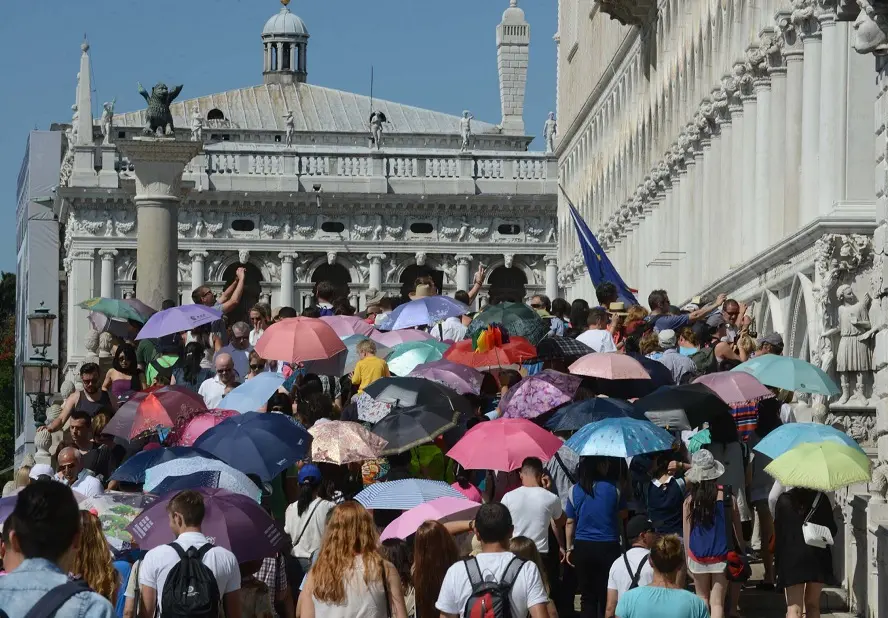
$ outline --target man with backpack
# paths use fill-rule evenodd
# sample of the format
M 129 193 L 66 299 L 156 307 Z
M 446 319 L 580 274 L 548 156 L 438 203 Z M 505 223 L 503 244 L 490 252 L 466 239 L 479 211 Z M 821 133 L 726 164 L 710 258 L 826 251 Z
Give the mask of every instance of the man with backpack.
M 648 586 L 653 579 L 653 569 L 649 561 L 650 548 L 656 538 L 652 525 L 645 515 L 635 515 L 628 521 L 626 531 L 627 542 L 632 544 L 612 565 L 609 572 L 607 590 L 606 618 L 613 618 L 620 596 L 629 590 L 641 586 Z
M 481 553 L 451 566 L 446 573 L 436 605 L 442 616 L 450 618 L 523 618 L 529 614 L 533 618 L 548 618 L 548 597 L 539 571 L 535 564 L 521 560 L 508 550 L 513 531 L 512 519 L 507 507 L 497 503 L 488 503 L 479 508 L 474 522 L 470 525 L 481 545 Z
M 33 481 L 19 493 L 12 514 L 6 519 L 4 532 L 8 531 L 9 548 L 15 556 L 23 559 L 13 570 L 0 578 L 0 618 L 47 618 L 51 616 L 77 616 L 83 618 L 115 618 L 114 608 L 109 601 L 91 590 L 83 581 L 69 578 L 66 573 L 72 564 L 80 531 L 80 512 L 72 491 L 64 484 L 50 480 Z M 13 566 L 15 560 L 9 560 L 9 567 Z
M 238 562 L 233 553 L 224 548 L 212 545 L 200 529 L 206 509 L 201 494 L 192 490 L 185 490 L 176 495 L 167 505 L 171 529 L 177 538 L 173 543 L 154 548 L 145 555 L 139 571 L 142 617 L 177 618 L 218 618 L 221 605 L 227 618 L 241 618 L 240 582 L 241 578 Z

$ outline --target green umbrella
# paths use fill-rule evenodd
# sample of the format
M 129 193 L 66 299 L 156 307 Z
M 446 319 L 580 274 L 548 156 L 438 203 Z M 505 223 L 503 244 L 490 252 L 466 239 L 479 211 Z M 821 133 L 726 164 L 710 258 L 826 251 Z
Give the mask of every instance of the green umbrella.
M 806 361 L 794 357 L 766 354 L 751 359 L 735 367 L 732 371 L 739 371 L 749 373 L 755 377 L 763 384 L 792 391 L 830 396 L 835 395 L 841 392 L 838 386 L 827 374 L 818 367 Z
M 388 367 L 393 374 L 400 376 L 407 376 L 416 366 L 442 359 L 444 352 L 451 346 L 431 339 L 424 341 L 405 342 L 394 346 L 387 359 Z
M 474 317 L 468 328 L 468 334 L 471 336 L 492 324 L 499 324 L 503 326 L 508 334 L 525 338 L 534 346 L 538 343 L 549 333 L 549 328 L 542 318 L 530 307 L 521 303 L 509 302 L 503 302 L 496 305 L 489 305 Z
M 868 482 L 871 478 L 869 458 L 861 451 L 842 443 L 829 441 L 802 443 L 789 450 L 775 459 L 765 467 L 765 471 L 786 486 L 802 487 L 824 491 L 832 491 L 855 483 Z
M 133 320 L 142 323 L 146 322 L 151 314 L 143 315 L 143 312 L 138 311 L 136 307 L 124 300 L 118 299 L 100 297 L 96 297 L 81 302 L 78 306 L 84 309 L 105 315 L 109 317 L 127 320 Z

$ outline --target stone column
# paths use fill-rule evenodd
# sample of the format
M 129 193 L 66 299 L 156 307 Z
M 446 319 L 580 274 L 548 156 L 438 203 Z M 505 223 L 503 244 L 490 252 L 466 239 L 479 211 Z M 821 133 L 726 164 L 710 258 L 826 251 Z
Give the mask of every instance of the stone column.
M 118 148 L 135 165 L 136 191 L 134 201 L 137 211 L 138 240 L 137 249 L 137 265 L 138 275 L 136 296 L 150 306 L 160 307 L 165 299 L 177 299 L 178 210 L 182 196 L 181 180 L 185 165 L 201 152 L 203 146 L 201 142 L 179 141 L 168 138 L 147 137 L 118 141 Z
M 95 255 L 93 250 L 82 248 L 70 249 L 66 260 L 70 271 L 68 275 L 67 349 L 68 353 L 68 360 L 75 362 L 80 360 L 86 355 L 85 336 L 91 327 L 87 319 L 89 311 L 79 307 L 78 303 L 95 296 L 95 287 L 94 283 L 95 267 L 94 263 Z
M 784 41 L 784 54 L 786 61 L 786 81 L 785 132 L 785 176 L 775 180 L 783 186 L 784 206 L 783 230 L 787 233 L 800 227 L 801 172 L 802 142 L 802 119 L 804 82 L 803 49 L 797 30 L 791 25 L 783 31 Z
M 751 225 L 750 244 L 747 254 L 751 256 L 764 251 L 768 246 L 768 235 L 766 231 L 769 227 L 770 219 L 770 192 L 769 174 L 771 163 L 771 129 L 770 125 L 771 115 L 772 94 L 770 81 L 765 77 L 760 77 L 754 81 L 754 87 L 757 104 L 753 159 L 754 159 L 754 179 L 753 208 L 754 218 Z
M 756 215 L 757 207 L 755 203 L 756 193 L 756 145 L 758 118 L 758 103 L 752 83 L 751 77 L 744 85 L 741 97 L 743 108 L 743 136 L 741 174 L 741 208 L 737 219 L 740 243 L 739 251 L 737 257 L 741 260 L 745 260 L 755 254 L 755 236 L 761 236 L 760 231 L 756 226 Z
M 191 290 L 193 291 L 205 284 L 205 260 L 208 256 L 208 252 L 201 250 L 192 250 L 188 254 L 192 261 L 191 266 Z M 193 304 L 190 294 L 183 297 L 183 304 Z
M 820 216 L 828 215 L 837 197 L 836 178 L 836 168 L 845 162 L 838 159 L 837 128 L 839 124 L 845 124 L 848 120 L 838 115 L 838 96 L 847 97 L 847 83 L 840 81 L 838 68 L 842 55 L 838 47 L 839 41 L 834 9 L 824 8 L 818 19 L 821 30 L 822 50 L 820 75 L 821 83 L 820 95 L 819 128 L 818 186 L 819 206 L 818 211 Z
M 114 298 L 114 265 L 115 257 L 119 252 L 115 249 L 101 249 L 99 253 L 101 261 L 100 296 L 106 298 Z
M 769 71 L 771 84 L 770 119 L 768 142 L 770 150 L 770 163 L 768 169 L 768 188 L 769 218 L 766 224 L 768 235 L 766 246 L 772 246 L 784 237 L 784 216 L 785 204 L 784 187 L 788 180 L 786 154 L 787 150 L 786 133 L 786 124 L 790 121 L 787 117 L 787 68 L 780 50 L 770 56 L 771 60 Z
M 745 176 L 744 167 L 747 161 L 744 155 L 746 120 L 743 107 L 739 97 L 736 93 L 731 98 L 730 110 L 732 118 L 733 136 L 728 164 L 728 173 L 723 175 L 723 180 L 731 194 L 727 202 L 731 204 L 731 210 L 727 218 L 730 222 L 729 229 L 739 231 L 738 237 L 742 238 L 742 231 L 744 211 L 744 195 L 743 184 Z M 735 237 L 729 244 L 729 250 L 723 254 L 723 263 L 717 268 L 716 275 L 724 274 L 732 265 L 739 264 L 742 258 L 742 242 L 737 242 Z
M 801 29 L 804 53 L 803 76 L 801 153 L 801 199 L 798 225 L 803 227 L 819 215 L 819 188 L 820 184 L 818 176 L 820 172 L 818 160 L 820 125 L 822 42 L 819 22 L 814 17 L 801 20 L 798 24 Z
M 298 255 L 292 252 L 282 252 L 277 255 L 281 260 L 280 300 L 280 306 L 285 307 L 293 307 L 294 295 L 294 260 Z
M 468 255 L 457 255 L 456 258 L 457 265 L 456 276 L 456 285 L 458 290 L 468 291 L 471 286 L 471 277 L 470 266 L 474 256 Z
M 369 280 L 368 284 L 369 288 L 374 288 L 381 291 L 383 279 L 382 264 L 383 260 L 386 258 L 386 254 L 382 253 L 370 253 L 366 255 L 369 262 Z
M 558 297 L 558 282 L 557 278 L 558 274 L 558 260 L 556 255 L 545 256 L 546 271 L 545 286 L 546 294 L 551 301 Z
M 686 264 L 690 264 L 691 272 L 691 286 L 689 290 L 692 293 L 706 282 L 703 274 L 703 264 L 707 261 L 703 259 L 694 259 L 693 247 L 695 242 L 700 242 L 702 249 L 703 239 L 710 236 L 709 217 L 710 203 L 706 200 L 707 178 L 711 165 L 711 139 L 707 134 L 701 137 L 699 147 L 695 152 L 695 172 L 693 210 L 694 221 L 692 230 L 694 235 L 689 246 Z M 706 252 L 699 255 L 708 255 Z

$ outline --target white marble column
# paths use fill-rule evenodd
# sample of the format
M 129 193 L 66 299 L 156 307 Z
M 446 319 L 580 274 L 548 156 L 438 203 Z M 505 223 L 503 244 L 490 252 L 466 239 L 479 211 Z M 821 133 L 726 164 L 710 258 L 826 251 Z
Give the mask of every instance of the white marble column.
M 471 284 L 471 277 L 470 268 L 473 257 L 470 255 L 457 255 L 456 258 L 457 267 L 456 274 L 456 286 L 458 290 L 469 291 Z
M 95 274 L 94 251 L 90 249 L 70 249 L 67 259 L 71 269 L 68 275 L 67 353 L 69 361 L 74 362 L 81 360 L 85 356 L 86 350 L 84 339 L 91 327 L 87 319 L 89 311 L 79 307 L 79 303 L 95 296 L 96 292 L 94 278 Z
M 292 252 L 282 252 L 277 255 L 281 260 L 280 300 L 280 306 L 285 307 L 293 307 L 294 295 L 294 259 L 299 255 Z
M 838 46 L 839 40 L 835 13 L 833 9 L 825 8 L 818 18 L 821 29 L 822 50 L 821 61 L 821 79 L 820 100 L 818 189 L 819 203 L 818 211 L 820 216 L 828 215 L 838 197 L 836 182 L 837 167 L 845 162 L 838 159 L 839 149 L 837 142 L 837 128 L 839 124 L 845 124 L 846 119 L 838 114 L 839 96 L 847 96 L 847 84 L 840 80 L 839 63 L 843 56 Z
M 106 298 L 115 298 L 114 289 L 114 267 L 115 257 L 119 252 L 115 249 L 102 249 L 98 252 L 101 258 L 100 296 Z
M 819 177 L 820 172 L 818 158 L 820 143 L 820 124 L 822 49 L 821 30 L 816 19 L 810 18 L 801 23 L 804 54 L 803 75 L 801 165 L 801 196 L 799 226 L 803 226 L 814 220 L 819 214 Z
M 772 159 L 770 150 L 772 141 L 770 128 L 772 95 L 770 80 L 766 78 L 755 79 L 754 87 L 756 98 L 756 122 L 753 157 L 754 163 L 754 188 L 752 210 L 754 217 L 751 227 L 752 231 L 749 238 L 750 245 L 747 250 L 750 257 L 765 250 L 768 246 L 768 228 L 770 221 L 770 192 L 769 173 Z
M 804 53 L 797 29 L 790 27 L 784 33 L 784 54 L 786 61 L 786 76 L 785 145 L 785 176 L 782 181 L 784 189 L 784 210 L 783 229 L 786 234 L 799 228 L 801 224 L 801 185 L 802 179 L 801 170 L 802 148 L 802 120 L 804 88 Z
M 558 297 L 558 283 L 557 279 L 558 271 L 558 260 L 556 255 L 545 256 L 546 271 L 545 286 L 546 294 L 551 301 Z
M 756 149 L 758 117 L 758 103 L 751 84 L 741 98 L 743 106 L 743 136 L 741 174 L 741 206 L 738 219 L 739 225 L 738 229 L 739 233 L 740 249 L 738 256 L 741 260 L 746 260 L 756 253 L 756 238 L 761 236 L 760 232 L 756 225 L 756 215 L 757 207 L 755 203 L 756 193 Z
M 382 263 L 386 256 L 384 253 L 371 253 L 366 255 L 369 262 L 368 288 L 374 288 L 381 291 L 382 287 Z
M 690 266 L 691 273 L 689 290 L 691 294 L 705 283 L 701 267 L 706 260 L 694 259 L 695 247 L 699 250 L 703 248 L 703 239 L 709 235 L 708 218 L 708 210 L 705 198 L 707 187 L 707 176 L 710 166 L 711 138 L 703 136 L 695 152 L 694 187 L 694 196 L 692 210 L 692 238 L 687 250 L 686 261 Z M 701 251 L 700 255 L 708 255 Z
M 771 85 L 769 133 L 770 163 L 768 167 L 768 191 L 769 217 L 766 227 L 768 231 L 766 246 L 772 246 L 784 237 L 784 216 L 785 203 L 784 188 L 787 181 L 786 140 L 787 106 L 787 71 L 783 56 L 779 51 L 772 56 L 772 62 L 769 68 Z
M 733 137 L 731 141 L 731 150 L 728 163 L 728 174 L 723 176 L 723 180 L 731 194 L 728 198 L 731 208 L 726 219 L 730 222 L 727 228 L 732 231 L 731 241 L 716 276 L 723 274 L 734 265 L 740 263 L 742 259 L 742 247 L 741 243 L 744 212 L 744 195 L 743 184 L 745 175 L 744 167 L 747 162 L 744 153 L 746 122 L 739 96 L 735 95 L 732 99 L 731 109 Z
M 191 292 L 204 285 L 205 281 L 205 260 L 208 256 L 208 252 L 203 250 L 192 250 L 187 254 L 191 259 Z M 194 304 L 190 294 L 183 294 L 183 304 Z
M 685 160 L 685 165 L 680 169 L 679 183 L 681 187 L 678 206 L 679 218 L 675 218 L 675 249 L 677 253 L 673 255 L 674 288 L 677 298 L 685 298 L 689 289 L 690 270 L 689 258 L 693 255 L 692 246 L 696 240 L 690 234 L 693 218 L 692 209 L 694 188 L 693 177 L 695 162 L 693 158 Z

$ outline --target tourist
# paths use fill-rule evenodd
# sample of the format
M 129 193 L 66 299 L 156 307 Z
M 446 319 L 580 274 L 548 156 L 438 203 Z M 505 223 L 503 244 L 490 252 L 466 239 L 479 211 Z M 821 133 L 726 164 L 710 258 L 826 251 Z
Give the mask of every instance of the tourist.
M 378 305 L 380 312 L 375 315 L 373 325 L 379 327 L 388 317 L 392 312 L 394 308 L 392 299 L 388 297 L 384 297 L 379 301 Z
M 558 336 L 563 336 L 568 326 L 571 307 L 569 303 L 563 298 L 558 297 L 552 300 L 550 311 L 551 315 L 562 322 L 562 333 Z
M 701 346 L 697 333 L 691 327 L 686 327 L 679 331 L 679 353 L 691 359 L 694 363 L 698 374 L 701 375 L 709 374 L 718 371 L 717 362 L 715 358 L 714 348 L 711 346 Z M 708 333 L 708 328 L 703 325 Z
M 596 300 L 598 307 L 604 308 L 608 308 L 610 304 L 619 301 L 619 295 L 618 290 L 615 284 L 609 281 L 603 281 L 595 287 Z
M 831 551 L 828 545 L 823 547 L 808 544 L 803 533 L 803 524 L 808 523 L 827 528 L 833 539 L 838 531 L 829 499 L 825 494 L 811 489 L 796 487 L 781 495 L 777 500 L 774 520 L 776 576 L 779 583 L 785 590 L 787 609 L 786 618 L 820 618 L 820 594 L 825 583 L 835 581 Z
M 347 500 L 333 510 L 320 552 L 305 581 L 302 596 L 300 618 L 407 618 L 400 575 L 393 565 L 383 559 L 380 553 L 378 533 L 369 512 L 357 502 Z
M 646 506 L 648 519 L 652 522 L 653 530 L 658 534 L 675 534 L 683 537 L 683 525 L 682 514 L 685 497 L 686 484 L 684 479 L 675 474 L 686 468 L 684 463 L 676 460 L 675 456 L 672 452 L 656 453 L 650 476 L 650 481 L 645 484 L 643 502 Z
M 576 568 L 583 618 L 593 618 L 602 614 L 606 608 L 608 575 L 613 562 L 621 555 L 620 542 L 620 528 L 626 507 L 625 500 L 616 484 L 612 479 L 608 457 L 582 457 L 578 470 L 578 481 L 570 492 L 566 510 L 567 561 Z
M 750 450 L 750 458 L 751 477 L 749 487 L 750 501 L 759 521 L 760 555 L 764 569 L 764 578 L 758 587 L 763 590 L 774 591 L 774 558 L 770 547 L 774 531 L 774 520 L 768 505 L 768 498 L 776 480 L 764 470 L 771 459 L 754 450 L 756 445 L 772 431 L 782 425 L 779 412 L 781 404 L 775 397 L 759 401 L 757 424 L 747 443 Z
M 25 559 L 21 552 L 14 549 L 10 541 L 10 535 L 15 521 L 9 516 L 2 525 L 0 533 L 0 576 L 6 575 L 18 568 Z
M 363 315 L 368 323 L 372 325 L 375 323 L 376 316 L 382 313 L 381 302 L 386 295 L 376 287 L 369 287 L 365 293 L 365 310 Z
M 473 594 L 472 571 L 479 581 L 495 581 L 508 586 L 511 614 L 515 618 L 524 617 L 529 614 L 531 618 L 548 618 L 548 598 L 539 569 L 533 562 L 515 562 L 521 560 L 508 549 L 513 533 L 512 519 L 508 508 L 498 502 L 481 505 L 471 526 L 480 545 L 480 553 L 466 561 L 457 562 L 448 569 L 441 587 L 436 606 L 443 618 L 469 618 L 471 608 L 467 608 L 467 603 Z
M 334 302 L 336 298 L 337 291 L 335 285 L 328 281 L 321 281 L 316 284 L 315 289 L 316 305 L 320 313 L 319 317 L 330 316 L 334 316 Z
M 480 491 L 470 480 L 470 476 L 468 471 L 458 464 L 454 463 L 454 474 L 455 482 L 450 485 L 468 499 L 479 504 L 482 502 L 482 496 Z
M 548 324 L 548 334 L 551 336 L 563 336 L 565 327 L 565 323 L 561 318 L 551 314 L 552 307 L 552 303 L 548 296 L 544 295 L 534 295 L 530 301 L 530 307 L 534 309 L 543 319 Z
M 549 581 L 554 584 L 558 576 L 558 566 L 566 552 L 564 529 L 566 518 L 557 494 L 550 491 L 542 486 L 543 466 L 541 460 L 535 457 L 528 457 L 522 463 L 520 471 L 521 486 L 507 493 L 500 502 L 509 509 L 514 527 L 513 535 L 529 537 L 535 542 L 546 566 L 546 575 Z M 549 525 L 554 525 L 558 547 L 549 547 Z
M 254 347 L 270 323 L 269 309 L 268 305 L 261 303 L 257 303 L 250 309 L 249 316 L 250 322 L 252 329 L 249 334 L 249 346 Z
M 509 550 L 519 558 L 528 562 L 532 562 L 538 569 L 542 578 L 545 591 L 549 597 L 549 601 L 547 605 L 547 614 L 548 618 L 558 618 L 558 612 L 555 604 L 553 600 L 553 582 L 548 579 L 542 557 L 539 552 L 535 542 L 530 538 L 523 536 L 515 536 L 510 541 Z
M 404 592 L 405 607 L 408 618 L 416 618 L 416 596 L 412 581 L 413 561 L 413 546 L 402 539 L 391 538 L 381 542 L 380 552 L 384 559 L 393 565 L 400 576 L 402 588 Z M 437 610 L 431 615 L 436 616 Z
M 216 356 L 215 363 L 216 375 L 207 379 L 203 382 L 198 390 L 198 394 L 202 397 L 208 409 L 217 408 L 224 397 L 235 388 L 240 385 L 234 366 L 233 358 L 228 353 L 221 353 Z
M 92 418 L 85 411 L 79 410 L 74 410 L 71 415 L 68 422 L 68 429 L 71 439 L 71 445 L 84 457 L 98 446 L 93 442 L 92 423 Z M 84 467 L 87 467 L 84 463 Z
M 430 334 L 436 339 L 440 341 L 450 341 L 455 343 L 461 341 L 466 338 L 468 327 L 471 322 L 471 318 L 466 313 L 458 316 L 450 316 L 430 329 Z M 468 306 L 472 303 L 467 291 L 457 291 L 454 295 L 454 299 Z
M 621 556 L 614 561 L 609 570 L 607 588 L 607 601 L 604 616 L 609 618 L 615 615 L 615 611 L 619 600 L 625 593 L 640 586 L 650 585 L 653 580 L 654 572 L 649 559 L 650 550 L 657 538 L 654 528 L 646 515 L 640 514 L 632 517 L 628 522 L 626 528 L 626 539 L 629 547 Z
M 436 603 L 446 574 L 449 568 L 461 560 L 456 543 L 443 524 L 436 521 L 427 521 L 419 526 L 414 537 L 412 580 L 415 590 L 416 615 L 421 616 L 437 616 Z
M 249 380 L 266 371 L 266 367 L 267 363 L 265 359 L 260 356 L 255 350 L 251 350 L 248 357 L 249 366 L 249 370 L 244 380 Z
M 577 341 L 583 343 L 591 348 L 594 352 L 617 352 L 611 332 L 607 330 L 609 321 L 607 312 L 604 308 L 596 307 L 589 310 L 587 319 L 588 327 L 586 331 L 576 337 Z
M 564 336 L 573 338 L 577 338 L 581 333 L 585 332 L 588 326 L 589 306 L 588 302 L 582 299 L 575 299 L 571 304 L 569 326 L 565 331 Z
M 216 359 L 222 354 L 227 354 L 232 358 L 238 379 L 242 381 L 246 378 L 250 370 L 249 354 L 253 349 L 249 342 L 250 326 L 244 322 L 237 322 L 231 326 L 231 334 L 230 343 L 219 350 L 216 354 Z
M 356 349 L 359 359 L 352 374 L 351 382 L 358 387 L 357 393 L 360 394 L 371 384 L 377 380 L 391 375 L 386 361 L 376 356 L 377 348 L 375 342 L 370 339 L 365 339 L 357 342 Z
M 758 350 L 756 354 L 759 356 L 768 354 L 783 355 L 784 343 L 782 336 L 779 333 L 773 332 L 760 337 L 757 341 Z
M 332 501 L 331 484 L 323 481 L 321 471 L 315 464 L 305 464 L 300 470 L 298 476 L 298 499 L 286 508 L 284 529 L 291 539 L 290 555 L 292 559 L 288 559 L 288 573 L 291 581 L 300 582 L 304 574 L 308 572 L 312 555 L 320 549 L 324 536 L 328 513 L 336 506 Z
M 635 588 L 622 595 L 617 604 L 615 614 L 617 618 L 709 618 L 710 615 L 703 600 L 684 589 L 677 582 L 679 574 L 685 564 L 681 540 L 676 535 L 667 535 L 657 539 L 650 550 L 649 559 L 653 569 L 653 578 L 649 585 Z
M 82 456 L 76 448 L 67 447 L 60 450 L 57 457 L 58 463 L 58 471 L 55 478 L 74 489 L 80 494 L 88 498 L 93 498 L 104 494 L 104 489 L 100 480 L 83 469 Z
M 678 343 L 675 331 L 670 329 L 661 329 L 658 334 L 658 340 L 659 346 L 663 353 L 656 360 L 668 368 L 672 376 L 673 383 L 677 385 L 685 384 L 690 382 L 697 376 L 697 367 L 693 360 L 681 354 L 677 349 Z
M 734 343 L 737 339 L 740 333 L 740 328 L 745 320 L 749 320 L 745 315 L 746 307 L 733 299 L 726 299 L 722 305 L 719 311 L 710 315 L 706 321 L 711 326 L 718 327 L 720 323 L 725 324 L 726 330 L 725 341 L 728 343 Z M 741 316 L 746 319 L 741 319 Z
M 171 384 L 174 371 L 180 364 L 184 351 L 181 334 L 176 333 L 158 338 L 157 349 L 158 355 L 148 366 L 145 371 L 146 381 L 150 386 Z
M 690 470 L 685 474 L 689 487 L 689 494 L 684 504 L 683 517 L 683 535 L 686 542 L 687 568 L 693 578 L 696 594 L 705 604 L 713 618 L 722 618 L 726 615 L 725 598 L 728 583 L 726 573 L 728 554 L 733 544 L 729 535 L 732 529 L 740 545 L 739 552 L 744 552 L 742 528 L 736 500 L 718 482 L 725 473 L 725 466 L 706 450 L 698 450 L 692 457 Z
M 102 479 L 107 479 L 122 459 L 122 454 L 116 449 L 112 441 L 110 445 L 105 445 L 95 440 L 95 436 L 101 434 L 107 421 L 107 416 L 103 413 L 99 413 L 92 420 L 87 413 L 76 409 L 69 418 L 69 430 L 72 442 L 72 446 L 81 456 L 82 467 Z M 95 429 L 99 429 L 99 434 L 95 434 Z
M 88 362 L 81 366 L 79 373 L 83 387 L 82 391 L 76 391 L 67 397 L 61 408 L 59 415 L 48 424 L 37 428 L 41 431 L 47 430 L 53 432 L 60 430 L 66 423 L 70 415 L 75 409 L 85 411 L 91 418 L 102 410 L 111 416 L 117 411 L 117 404 L 107 391 L 101 390 L 100 371 L 99 367 L 96 363 Z
M 138 367 L 135 348 L 130 344 L 124 343 L 117 347 L 111 367 L 106 374 L 102 387 L 102 391 L 109 391 L 112 397 L 118 404 L 127 401 L 134 393 L 142 390 L 148 386 L 144 377 Z
M 73 558 L 72 565 L 70 570 L 73 575 L 82 579 L 93 590 L 110 601 L 112 605 L 117 605 L 120 585 L 120 576 L 113 565 L 110 550 L 103 531 L 102 524 L 97 515 L 91 512 L 80 510 L 80 533 L 78 546 Z
M 192 343 L 199 343 L 204 355 L 200 366 L 211 370 L 213 366 L 213 358 L 215 354 L 222 346 L 221 338 L 216 335 L 211 329 L 211 324 L 204 324 L 193 329 L 187 333 L 185 342 L 187 354 L 187 346 Z
M 665 290 L 654 290 L 649 294 L 648 301 L 650 312 L 647 320 L 654 330 L 658 331 L 667 329 L 677 331 L 691 323 L 706 317 L 714 310 L 721 306 L 726 298 L 725 294 L 719 294 L 714 302 L 704 306 L 696 311 L 687 314 L 671 315 L 671 306 L 668 294 Z
M 205 513 L 204 501 L 200 493 L 192 490 L 186 490 L 179 493 L 168 502 L 169 526 L 177 539 L 169 545 L 161 545 L 149 551 L 143 559 L 139 571 L 139 581 L 143 616 L 163 618 L 165 609 L 162 603 L 166 598 L 164 587 L 171 570 L 185 557 L 185 553 L 192 547 L 197 550 L 201 561 L 214 574 L 221 599 L 210 599 L 216 606 L 223 608 L 226 618 L 241 618 L 241 606 L 239 590 L 241 577 L 237 558 L 228 550 L 223 547 L 211 544 L 209 539 L 200 531 Z
M 214 376 L 214 369 L 204 367 L 206 355 L 204 346 L 195 340 L 185 345 L 184 355 L 179 363 L 172 372 L 171 384 L 181 386 L 197 393 L 204 382 Z
M 268 586 L 256 576 L 262 565 L 263 560 L 254 560 L 239 564 L 241 578 L 239 594 L 240 594 L 241 618 L 275 618 L 275 614 L 271 600 Z
M 240 265 L 235 272 L 235 279 L 223 292 L 217 299 L 215 295 L 208 286 L 203 285 L 193 290 L 191 295 L 193 303 L 213 308 L 224 315 L 234 311 L 240 304 L 243 294 L 246 268 Z M 211 331 L 224 347 L 227 342 L 227 331 L 224 320 L 220 319 L 211 323 Z
M 267 412 L 284 414 L 289 417 L 292 417 L 293 413 L 293 403 L 288 393 L 277 391 L 268 399 L 265 408 Z
M 267 557 L 261 561 L 261 565 L 256 576 L 267 587 L 269 602 L 277 618 L 295 618 L 295 608 L 292 589 L 287 574 L 285 554 L 280 552 L 274 556 Z
M 24 617 L 50 591 L 71 581 L 66 574 L 72 566 L 80 529 L 80 516 L 77 503 L 71 490 L 58 482 L 36 482 L 23 489 L 18 495 L 14 508 L 4 525 L 10 527 L 8 538 L 14 564 L 16 554 L 24 558 L 15 568 L 0 579 L 0 611 L 12 618 Z M 70 587 L 68 597 L 54 614 L 59 617 L 76 616 L 84 618 L 114 618 L 115 614 L 112 604 L 99 594 L 88 590 L 84 583 L 83 587 Z
M 612 302 L 607 308 L 607 312 L 610 319 L 607 329 L 611 334 L 614 343 L 621 351 L 625 345 L 625 320 L 628 315 L 624 302 Z
M 287 306 L 279 308 L 275 322 L 291 318 L 299 317 L 300 314 L 292 307 Z

